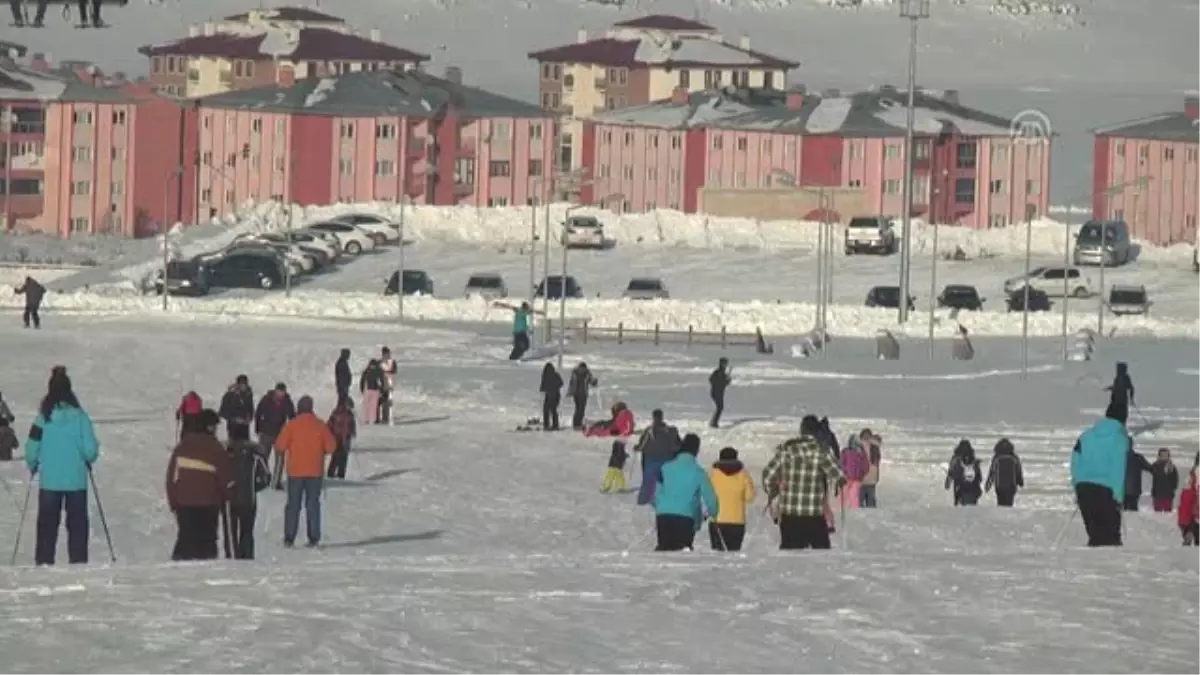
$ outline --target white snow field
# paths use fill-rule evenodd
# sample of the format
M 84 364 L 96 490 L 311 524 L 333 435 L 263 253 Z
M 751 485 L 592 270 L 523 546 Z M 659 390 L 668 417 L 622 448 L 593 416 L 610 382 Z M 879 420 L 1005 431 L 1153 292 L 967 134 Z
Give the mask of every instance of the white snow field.
M 827 360 L 800 361 L 730 352 L 735 368 L 724 429 L 707 430 L 706 375 L 721 352 L 708 347 L 676 352 L 618 345 L 575 347 L 565 363 L 587 360 L 602 382 L 597 406 L 621 396 L 644 422 L 655 405 L 684 430 L 701 434 L 705 465 L 727 444 L 737 447 L 756 481 L 772 447 L 794 431 L 804 413 L 828 414 L 840 437 L 868 426 L 885 438 L 879 510 L 847 512 L 831 552 L 779 553 L 775 534 L 760 516 L 761 496 L 750 517 L 745 555 L 652 553 L 649 510 L 634 506 L 634 494 L 602 495 L 598 489 L 609 453 L 608 442 L 576 435 L 508 432 L 536 410 L 539 363 L 508 363 L 505 327 L 435 329 L 373 323 L 221 318 L 98 318 L 48 315 L 43 331 L 22 331 L 10 315 L 0 320 L 0 342 L 13 357 L 0 360 L 0 385 L 24 432 L 53 364 L 66 364 L 103 444 L 95 473 L 119 561 L 110 565 L 96 510 L 92 509 L 91 566 L 31 568 L 33 513 L 26 521 L 17 567 L 0 570 L 0 649 L 8 672 L 1150 672 L 1195 673 L 1200 665 L 1196 637 L 1200 566 L 1195 549 L 1181 547 L 1173 516 L 1142 512 L 1127 518 L 1124 549 L 1088 550 L 1072 505 L 1065 468 L 1074 437 L 1097 416 L 1114 360 L 1130 361 L 1142 414 L 1130 422 L 1142 452 L 1170 446 L 1184 471 L 1197 449 L 1197 342 L 1127 338 L 1106 341 L 1092 364 L 1061 364 L 1054 340 L 1034 341 L 1028 382 L 1014 375 L 1019 345 L 1009 338 L 981 338 L 976 362 L 929 361 L 910 344 L 903 362 L 874 361 L 868 341 L 844 340 Z M 399 425 L 363 429 L 345 482 L 331 484 L 324 498 L 324 549 L 282 549 L 282 498 L 273 490 L 261 493 L 256 562 L 168 563 L 175 530 L 163 498 L 164 469 L 174 429 L 171 410 L 184 390 L 195 388 L 212 405 L 237 373 L 246 372 L 259 393 L 282 379 L 295 395 L 312 393 L 322 414 L 332 405 L 332 362 L 341 346 L 354 350 L 354 368 L 387 343 L 400 360 Z M 951 448 L 962 436 L 972 440 L 985 460 L 1001 435 L 1011 438 L 1025 464 L 1027 488 L 1013 509 L 953 507 L 941 484 Z M 24 465 L 15 461 L 0 470 L 17 503 L 27 487 Z M 18 527 L 19 504 L 0 509 L 0 541 L 10 547 Z

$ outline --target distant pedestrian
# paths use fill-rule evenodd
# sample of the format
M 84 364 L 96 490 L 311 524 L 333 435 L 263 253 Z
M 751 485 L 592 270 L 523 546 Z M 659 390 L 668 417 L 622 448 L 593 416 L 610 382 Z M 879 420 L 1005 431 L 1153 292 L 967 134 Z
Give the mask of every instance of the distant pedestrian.
M 574 410 L 572 418 L 572 428 L 578 431 L 584 429 L 584 422 L 590 390 L 598 385 L 598 380 L 594 376 L 585 362 L 581 362 L 572 370 L 569 380 L 567 392 L 574 404 Z
M 1154 511 L 1160 513 L 1173 511 L 1175 496 L 1179 486 L 1179 473 L 1171 459 L 1169 449 L 1161 448 L 1158 452 L 1158 456 L 1151 469 L 1152 481 L 1151 497 Z
M 344 479 L 348 463 L 348 456 L 351 451 L 351 446 L 357 432 L 357 425 L 354 414 L 352 400 L 347 397 L 341 399 L 329 416 L 327 423 L 335 439 L 337 446 L 329 463 L 327 474 L 327 478 Z
M 732 380 L 728 359 L 723 357 L 718 360 L 718 367 L 709 375 L 710 396 L 714 405 L 714 411 L 710 421 L 710 428 L 719 428 L 720 419 L 725 407 L 725 393 Z
M 552 364 L 547 361 L 541 374 L 539 391 L 543 396 L 542 425 L 543 431 L 558 431 L 560 427 L 559 410 L 563 380 Z
M 953 488 L 954 506 L 963 506 L 976 505 L 982 493 L 982 470 L 974 449 L 968 440 L 963 439 L 955 448 L 946 472 L 945 489 Z
M 509 309 L 513 311 L 512 338 L 512 349 L 509 356 L 509 360 L 520 360 L 529 349 L 531 342 L 529 333 L 531 329 L 531 316 L 542 313 L 532 309 L 528 302 L 523 302 L 518 306 L 511 305 L 503 302 L 494 302 L 493 306 Z
M 335 364 L 335 388 L 338 401 L 349 397 L 350 388 L 352 383 L 352 372 L 349 363 L 349 359 L 351 355 L 351 349 L 343 348 L 340 352 L 339 357 Z
M 780 530 L 780 549 L 831 549 L 830 526 L 826 514 L 828 508 L 830 484 L 835 488 L 845 485 L 846 478 L 832 453 L 822 448 L 817 439 L 821 423 L 814 415 L 806 415 L 802 420 L 799 437 L 792 438 L 777 447 L 774 455 L 763 470 L 762 485 L 768 496 L 768 503 L 775 503 L 776 521 Z
M 28 275 L 20 287 L 15 288 L 15 294 L 25 294 L 25 305 L 23 313 L 23 323 L 25 328 L 29 328 L 31 324 L 36 329 L 40 328 L 39 308 L 46 293 L 45 287 Z
M 1011 442 L 1006 438 L 1001 438 L 994 447 L 994 455 L 989 468 L 984 488 L 985 492 L 990 491 L 994 485 L 996 492 L 997 506 L 1004 507 L 1012 507 L 1017 491 L 1024 487 L 1022 465 Z

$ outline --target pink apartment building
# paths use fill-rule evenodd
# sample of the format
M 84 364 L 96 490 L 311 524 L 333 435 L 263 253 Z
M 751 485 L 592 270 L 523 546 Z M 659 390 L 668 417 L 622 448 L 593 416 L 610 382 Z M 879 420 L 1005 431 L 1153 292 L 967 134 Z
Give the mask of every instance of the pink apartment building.
M 196 192 L 197 217 L 229 213 L 245 202 L 271 199 L 306 204 L 406 199 L 415 204 L 498 206 L 536 203 L 541 193 L 540 177 L 552 167 L 554 119 L 536 106 L 460 84 L 457 69 L 450 69 L 446 80 L 416 71 L 361 71 L 328 78 L 293 79 L 289 72 L 278 85 L 227 92 L 199 99 Z
M 1198 187 L 1200 180 L 1200 101 L 1194 96 L 1187 96 L 1181 112 L 1166 113 L 1095 130 L 1092 218 L 1124 220 L 1137 238 L 1157 244 L 1197 243 Z
M 696 92 L 676 91 L 672 98 L 645 105 L 599 113 L 586 126 L 583 146 L 584 162 L 596 180 L 583 196 L 586 200 L 603 200 L 604 195 L 621 194 L 621 203 L 607 206 L 635 212 L 667 207 L 688 212 L 706 211 L 705 198 L 742 192 L 749 196 L 745 215 L 756 216 L 758 204 L 783 188 L 775 173 L 786 172 L 806 190 L 828 189 L 841 195 L 830 217 L 842 221 L 859 214 L 901 215 L 904 170 L 905 92 L 886 87 L 847 95 L 830 89 L 818 95 L 799 90 L 736 89 Z M 1012 137 L 1010 119 L 961 106 L 954 91 L 936 95 L 923 91 L 916 96 L 915 129 L 914 215 L 942 222 L 982 228 L 1001 227 L 1045 214 L 1048 208 L 1050 141 L 1026 141 Z M 815 207 L 794 217 L 815 218 L 821 215 Z

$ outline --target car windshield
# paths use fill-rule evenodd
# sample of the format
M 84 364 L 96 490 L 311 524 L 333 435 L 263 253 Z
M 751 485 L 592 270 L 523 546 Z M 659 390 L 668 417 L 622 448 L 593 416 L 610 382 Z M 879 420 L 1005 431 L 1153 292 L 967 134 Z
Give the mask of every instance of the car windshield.
M 404 270 L 403 277 L 406 282 L 413 281 L 423 281 L 427 276 L 425 272 L 420 270 Z
M 1030 271 L 1029 276 L 1030 278 L 1039 277 L 1045 274 L 1048 268 L 1043 267 L 1039 267 Z
M 874 291 L 876 302 L 882 306 L 895 308 L 899 306 L 899 301 L 900 293 L 898 287 L 888 286 L 876 287 Z
M 501 277 L 491 276 L 472 276 L 468 281 L 467 286 L 472 288 L 493 289 L 497 289 L 501 287 L 502 281 Z
M 865 228 L 878 229 L 879 225 L 879 222 L 877 218 L 869 217 L 857 217 L 851 219 L 848 225 L 849 228 Z
M 976 296 L 977 292 L 975 288 L 968 286 L 947 286 L 944 292 L 946 297 L 961 298 L 972 298 Z
M 1078 241 L 1089 243 L 1100 243 L 1102 237 L 1109 241 L 1114 241 L 1118 238 L 1117 231 L 1117 226 L 1110 224 L 1106 225 L 1096 222 L 1088 222 L 1082 228 L 1078 237 Z
M 656 279 L 634 279 L 629 282 L 627 290 L 632 291 L 657 291 L 661 290 L 662 284 L 660 280 Z
M 572 216 L 568 222 L 568 226 L 574 228 L 600 228 L 601 226 L 599 222 L 596 218 L 589 216 Z
M 1124 304 L 1137 305 L 1144 304 L 1146 299 L 1144 292 L 1133 289 L 1115 289 L 1111 292 L 1110 299 L 1110 303 L 1115 304 Z
M 562 284 L 562 278 L 559 276 L 546 277 L 542 285 L 543 289 L 547 289 L 550 294 L 556 294 L 561 292 Z M 569 292 L 576 288 L 576 282 L 572 277 L 568 276 L 566 285 Z

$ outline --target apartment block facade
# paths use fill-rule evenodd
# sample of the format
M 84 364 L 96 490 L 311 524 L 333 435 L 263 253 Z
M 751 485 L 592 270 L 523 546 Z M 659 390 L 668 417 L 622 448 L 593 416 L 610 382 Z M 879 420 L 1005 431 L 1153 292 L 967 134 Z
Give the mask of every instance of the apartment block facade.
M 678 89 L 671 98 L 651 104 L 600 113 L 585 125 L 582 162 L 594 179 L 584 197 L 599 202 L 607 195 L 620 195 L 619 204 L 610 199 L 603 205 L 623 211 L 645 211 L 657 208 L 769 218 L 817 218 L 821 209 L 840 222 L 856 215 L 881 214 L 899 216 L 903 209 L 905 93 L 888 86 L 847 95 L 833 90 L 811 95 L 802 90 L 734 89 L 694 92 Z M 1034 141 L 1013 137 L 1009 119 L 964 107 L 952 91 L 938 96 L 922 91 L 916 97 L 913 190 L 913 215 L 940 222 L 981 228 L 1006 226 L 1048 213 L 1050 140 Z M 799 214 L 792 184 L 813 197 Z M 835 203 L 821 202 L 820 193 L 836 196 Z
M 1183 100 L 1182 109 L 1095 130 L 1093 172 L 1092 218 L 1125 220 L 1136 237 L 1155 244 L 1198 243 L 1197 217 L 1200 203 L 1200 98 L 1189 96 Z
M 581 142 L 584 122 L 599 112 L 650 103 L 670 96 L 677 87 L 696 92 L 728 85 L 783 90 L 789 72 L 799 66 L 796 62 L 751 49 L 749 37 L 742 36 L 737 42 L 729 42 L 713 27 L 698 21 L 667 15 L 651 15 L 616 23 L 601 36 L 591 37 L 581 29 L 575 43 L 543 49 L 528 54 L 538 64 L 540 104 L 560 117 L 559 168 L 565 170 L 579 169 L 582 164 Z

